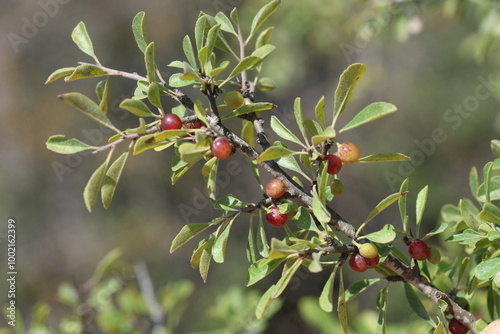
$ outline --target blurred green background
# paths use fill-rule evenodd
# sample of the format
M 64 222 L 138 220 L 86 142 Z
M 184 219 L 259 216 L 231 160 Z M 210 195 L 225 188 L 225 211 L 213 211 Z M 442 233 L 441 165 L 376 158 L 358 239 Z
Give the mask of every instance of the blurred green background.
M 194 169 L 174 186 L 170 185 L 170 152 L 147 152 L 129 159 L 111 208 L 106 211 L 97 204 L 92 214 L 86 211 L 82 196 L 83 189 L 92 172 L 105 158 L 103 154 L 59 155 L 45 149 L 47 137 L 55 134 L 103 143 L 109 136 L 76 111 L 56 98 L 58 94 L 77 90 L 93 97 L 94 81 L 44 83 L 49 74 L 58 68 L 75 65 L 79 61 L 92 61 L 71 42 L 71 32 L 78 22 L 85 21 L 98 57 L 105 66 L 145 74 L 142 56 L 136 45 L 129 25 L 137 12 L 145 11 L 150 39 L 156 42 L 156 59 L 165 78 L 174 71 L 166 66 L 172 60 L 182 59 L 181 40 L 187 34 L 192 34 L 199 10 L 215 15 L 217 11 L 229 12 L 235 5 L 248 27 L 254 13 L 267 1 L 229 0 L 166 1 L 153 0 L 133 1 L 5 0 L 0 3 L 0 115 L 0 200 L 2 248 L 8 217 L 17 221 L 17 302 L 26 321 L 30 320 L 33 305 L 39 300 L 53 304 L 51 322 L 67 311 L 57 302 L 56 289 L 62 281 L 83 282 L 91 276 L 97 262 L 111 249 L 120 247 L 130 262 L 140 258 L 146 262 L 156 287 L 181 279 L 191 279 L 196 285 L 195 294 L 177 332 L 209 330 L 214 324 L 196 321 L 230 285 L 243 286 L 247 264 L 245 256 L 247 226 L 242 219 L 233 229 L 226 263 L 213 266 L 206 285 L 189 265 L 191 250 L 189 245 L 169 255 L 170 241 L 185 223 L 208 221 L 216 216 L 207 202 L 201 173 Z M 355 1 L 335 2 L 320 0 L 312 2 L 284 1 L 280 9 L 267 23 L 276 27 L 272 40 L 277 49 L 264 69 L 265 75 L 275 79 L 279 89 L 256 98 L 277 103 L 279 116 L 288 127 L 295 128 L 291 118 L 294 97 L 300 96 L 311 118 L 318 98 L 325 94 L 329 110 L 338 77 L 350 63 L 361 62 L 367 64 L 367 71 L 340 123 L 345 125 L 355 113 L 371 102 L 384 101 L 397 105 L 399 110 L 395 115 L 343 134 L 339 140 L 357 142 L 363 155 L 381 152 L 402 152 L 415 159 L 412 163 L 347 166 L 340 175 L 346 186 L 346 194 L 332 205 L 351 223 L 361 222 L 379 201 L 397 189 L 404 177 L 411 176 L 410 199 L 425 185 L 430 184 L 423 234 L 435 227 L 441 206 L 469 195 L 467 177 L 472 166 L 480 166 L 493 158 L 489 150 L 489 140 L 497 138 L 500 127 L 498 71 L 500 58 L 494 37 L 500 30 L 496 7 L 481 7 L 461 1 L 394 1 L 390 11 L 386 5 L 391 1 Z M 306 272 L 285 294 L 283 307 L 269 323 L 267 332 L 316 333 L 298 315 L 297 302 L 304 296 L 318 296 L 328 276 L 327 272 L 313 275 Z M 242 173 L 230 176 L 218 194 L 232 193 L 243 200 L 256 201 L 261 195 L 243 156 L 235 156 Z M 110 102 L 132 95 L 134 82 L 111 78 Z M 389 301 L 390 320 L 405 323 L 413 319 L 409 312 L 403 317 L 399 301 Z M 114 103 L 111 118 L 123 127 L 135 126 L 134 120 Z M 377 225 L 396 220 L 399 215 L 395 208 L 377 218 Z M 5 269 L 1 269 L 0 301 L 5 300 Z M 368 294 L 362 308 L 375 307 L 375 294 Z M 255 287 L 263 291 L 277 276 L 272 276 Z M 433 136 L 436 131 L 446 140 L 437 143 Z M 182 213 L 187 206 L 195 209 L 187 215 Z M 269 229 L 269 235 L 280 235 L 281 231 Z M 6 258 L 1 256 L 1 268 L 5 268 Z

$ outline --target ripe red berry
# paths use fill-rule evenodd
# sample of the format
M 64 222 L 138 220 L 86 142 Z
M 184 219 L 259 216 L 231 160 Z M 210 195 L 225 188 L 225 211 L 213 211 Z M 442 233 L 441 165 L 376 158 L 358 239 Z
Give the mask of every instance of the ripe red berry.
M 364 259 L 361 255 L 356 253 L 356 254 L 351 255 L 350 259 L 349 260 L 349 266 L 355 271 L 359 272 L 363 272 L 367 270 L 368 268 L 368 266 Z
M 232 151 L 233 147 L 229 140 L 223 137 L 218 137 L 211 143 L 210 147 L 212 154 L 216 157 L 220 159 L 224 159 L 228 157 L 232 154 Z
M 339 173 L 342 167 L 342 161 L 337 155 L 329 154 L 325 156 L 323 160 L 327 161 L 328 165 L 327 169 L 327 173 L 334 175 Z
M 284 195 L 286 191 L 286 187 L 283 181 L 282 181 L 278 179 L 274 179 L 270 181 L 269 181 L 266 186 L 266 194 L 270 197 L 274 199 L 276 199 L 280 198 Z
M 345 142 L 339 146 L 338 149 L 338 153 L 337 151 L 338 156 L 343 163 L 353 163 L 357 162 L 360 156 L 360 152 L 357 146 L 354 144 L 350 142 Z
M 171 113 L 164 115 L 161 120 L 161 128 L 162 130 L 166 130 L 181 129 L 183 124 L 181 119 L 180 118 L 180 117 L 175 114 Z
M 449 321 L 449 325 L 448 327 L 451 333 L 454 334 L 465 334 L 468 332 L 468 328 L 466 327 L 455 318 L 453 318 Z
M 273 226 L 279 227 L 283 226 L 286 222 L 288 218 L 288 215 L 280 212 L 278 207 L 272 207 L 265 217 L 268 223 Z
M 421 261 L 425 260 L 429 257 L 430 253 L 430 249 L 429 248 L 425 242 L 421 240 L 415 240 L 409 245 L 408 250 L 409 253 L 412 258 L 416 260 L 421 260 Z
M 380 260 L 380 259 L 379 255 L 377 255 L 373 258 L 364 258 L 364 260 L 367 266 L 370 268 L 377 266 Z

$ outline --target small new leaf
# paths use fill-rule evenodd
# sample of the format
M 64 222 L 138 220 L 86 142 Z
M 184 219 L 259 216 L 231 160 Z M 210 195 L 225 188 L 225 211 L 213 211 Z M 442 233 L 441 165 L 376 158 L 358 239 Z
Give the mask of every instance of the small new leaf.
M 145 12 L 141 10 L 134 18 L 132 24 L 132 30 L 137 44 L 141 52 L 145 53 L 146 49 L 148 45 L 148 41 L 146 27 L 145 16 Z
M 74 29 L 71 35 L 72 39 L 75 43 L 80 49 L 82 51 L 88 55 L 94 58 L 97 64 L 100 64 L 94 52 L 92 42 L 89 36 L 84 23 L 80 21 Z
M 52 83 L 53 82 L 59 79 L 67 76 L 73 73 L 73 71 L 77 68 L 73 67 L 65 67 L 67 68 L 62 68 L 55 71 L 50 75 L 45 83 L 46 84 Z

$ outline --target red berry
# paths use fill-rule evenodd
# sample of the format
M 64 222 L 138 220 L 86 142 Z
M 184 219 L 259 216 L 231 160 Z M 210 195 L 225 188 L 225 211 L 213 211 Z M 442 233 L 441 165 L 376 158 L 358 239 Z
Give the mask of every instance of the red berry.
M 365 263 L 365 258 L 364 258 L 359 254 L 352 254 L 349 260 L 349 266 L 355 271 L 359 272 L 363 272 L 367 270 L 368 268 L 368 266 L 366 262 Z
M 232 151 L 233 147 L 229 140 L 223 137 L 219 137 L 213 141 L 210 146 L 211 151 L 214 156 L 220 159 L 224 159 L 228 157 L 232 154 Z
M 342 163 L 341 159 L 337 156 L 332 154 L 329 154 L 325 156 L 323 160 L 328 162 L 327 172 L 332 175 L 338 174 L 340 171 L 342 167 Z
M 288 215 L 280 212 L 278 207 L 272 207 L 270 211 L 267 213 L 265 217 L 268 223 L 273 226 L 279 227 L 283 226 L 286 222 L 288 218 Z
M 412 258 L 416 260 L 421 260 L 421 261 L 425 260 L 429 257 L 430 253 L 430 249 L 429 248 L 425 242 L 421 240 L 415 240 L 409 245 L 408 250 L 409 253 Z
M 354 144 L 350 142 L 345 142 L 339 146 L 338 149 L 338 153 L 337 151 L 338 156 L 343 163 L 353 163 L 357 162 L 360 156 L 360 152 L 357 146 Z
M 465 334 L 468 332 L 468 328 L 466 327 L 455 318 L 453 318 L 449 321 L 449 325 L 448 327 L 451 333 L 454 334 Z
M 282 181 L 278 179 L 274 179 L 270 181 L 269 181 L 267 185 L 266 186 L 266 194 L 270 197 L 274 199 L 276 199 L 280 198 L 284 195 L 286 191 L 286 187 L 283 181 Z
M 166 130 L 181 129 L 183 124 L 181 118 L 175 114 L 171 113 L 164 115 L 162 119 L 161 120 L 161 128 L 162 130 Z
M 377 256 L 373 258 L 364 258 L 364 260 L 367 266 L 370 268 L 377 266 L 380 260 L 380 259 L 379 255 L 375 255 Z

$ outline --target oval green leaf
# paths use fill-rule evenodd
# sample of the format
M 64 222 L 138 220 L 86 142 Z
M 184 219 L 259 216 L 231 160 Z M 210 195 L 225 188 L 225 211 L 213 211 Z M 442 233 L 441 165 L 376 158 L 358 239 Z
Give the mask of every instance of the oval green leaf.
M 91 149 L 98 149 L 94 146 L 90 146 L 76 139 L 68 139 L 63 135 L 54 135 L 49 138 L 46 144 L 47 148 L 52 151 L 57 153 L 64 154 L 72 154 Z
M 134 18 L 132 22 L 132 29 L 135 40 L 141 52 L 145 53 L 146 49 L 148 45 L 148 41 L 147 34 L 145 18 L 145 12 L 141 10 Z
M 96 77 L 106 76 L 110 75 L 110 74 L 101 68 L 97 66 L 88 64 L 89 65 L 85 64 L 86 65 L 81 65 L 76 68 L 72 74 L 64 79 L 67 83 L 68 82 L 76 80 L 89 78 Z
M 367 123 L 371 122 L 384 116 L 388 115 L 397 111 L 397 107 L 391 103 L 381 102 L 376 102 L 369 105 L 362 110 L 345 126 L 338 132 L 341 133 L 348 130 Z
M 278 159 L 284 157 L 296 154 L 298 153 L 287 148 L 280 146 L 271 146 L 263 152 L 261 154 L 257 160 L 257 162 L 261 162 L 265 161 Z
M 300 145 L 303 145 L 301 141 L 294 135 L 292 131 L 287 128 L 277 117 L 273 115 L 271 118 L 270 124 L 272 129 L 277 135 L 286 140 L 296 143 Z
M 151 111 L 147 105 L 140 100 L 136 99 L 131 99 L 129 98 L 124 100 L 120 103 L 119 107 L 129 111 L 135 115 L 141 117 L 155 117 L 156 115 Z
M 338 85 L 336 89 L 334 97 L 334 101 L 333 118 L 332 127 L 334 127 L 336 121 L 339 115 L 341 114 L 348 104 L 350 100 L 354 90 L 357 84 L 366 71 L 366 67 L 364 64 L 356 63 L 351 65 L 344 71 L 340 77 Z
M 89 212 L 91 212 L 99 191 L 103 182 L 105 175 L 106 170 L 108 166 L 109 162 L 110 154 L 104 163 L 99 167 L 97 169 L 91 176 L 89 180 L 84 189 L 84 194 L 83 192 L 84 200 L 85 204 Z
M 94 58 L 97 64 L 99 62 L 94 52 L 92 42 L 89 36 L 84 23 L 80 21 L 77 26 L 73 30 L 71 35 L 72 39 L 79 48 L 82 51 L 88 55 Z
M 128 156 L 130 151 L 125 151 L 119 158 L 115 160 L 106 173 L 101 190 L 101 194 L 102 202 L 105 209 L 109 208 L 122 172 Z
M 379 154 L 375 154 L 360 158 L 358 161 L 360 163 L 381 162 L 388 162 L 403 161 L 407 161 L 411 160 L 410 157 L 400 153 L 377 153 Z
M 212 223 L 194 223 L 190 224 L 184 226 L 174 239 L 170 249 L 170 253 L 172 253 L 180 247 L 186 243 L 194 237 L 208 228 Z
M 222 117 L 222 120 L 226 120 L 226 119 L 255 112 L 260 111 L 268 110 L 276 108 L 277 106 L 271 103 L 263 102 L 256 102 L 258 103 L 247 104 L 240 107 L 234 110 Z
M 55 71 L 50 75 L 45 83 L 46 84 L 52 83 L 53 82 L 59 79 L 67 76 L 71 74 L 77 68 L 73 67 L 65 67 L 67 68 L 62 68 Z
M 479 263 L 475 269 L 475 276 L 479 279 L 483 280 L 487 280 L 498 274 L 500 271 L 500 258 L 493 258 L 495 259 L 490 259 Z

